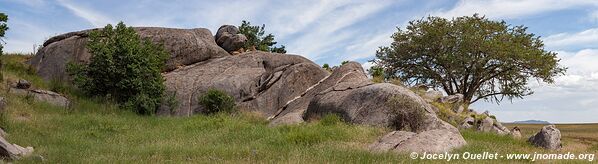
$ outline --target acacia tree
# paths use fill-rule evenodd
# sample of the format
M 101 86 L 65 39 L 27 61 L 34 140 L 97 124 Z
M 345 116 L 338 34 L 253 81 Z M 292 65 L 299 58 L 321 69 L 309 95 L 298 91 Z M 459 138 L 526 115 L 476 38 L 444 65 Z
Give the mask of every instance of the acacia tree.
M 8 20 L 8 16 L 5 14 L 4 13 L 0 13 L 0 55 L 4 54 L 3 53 L 3 44 L 5 43 L 2 37 L 4 37 L 6 31 L 9 29 L 6 23 Z
M 405 30 L 399 29 L 390 37 L 394 40 L 389 47 L 380 47 L 373 62 L 384 69 L 386 78 L 397 78 L 410 85 L 423 84 L 445 90 L 449 94 L 460 93 L 464 95 L 464 103 L 470 104 L 480 100 L 484 100 L 499 103 L 504 99 L 522 98 L 533 93 L 527 85 L 528 81 L 535 79 L 550 83 L 554 83 L 554 77 L 565 72 L 566 68 L 558 66 L 557 53 L 544 50 L 544 45 L 540 38 L 526 31 L 528 27 L 520 26 L 511 26 L 503 21 L 493 21 L 475 14 L 471 16 L 458 17 L 450 20 L 438 17 L 429 17 L 420 20 L 410 21 Z
M 265 35 L 265 25 L 259 26 L 253 26 L 247 21 L 243 20 L 241 26 L 239 26 L 239 32 L 247 37 L 247 41 L 245 43 L 244 48 L 247 49 L 255 48 L 257 50 L 270 52 L 281 53 L 286 53 L 285 47 L 286 46 L 282 45 L 279 47 L 273 46 L 278 43 L 274 40 L 274 35 L 271 34 Z

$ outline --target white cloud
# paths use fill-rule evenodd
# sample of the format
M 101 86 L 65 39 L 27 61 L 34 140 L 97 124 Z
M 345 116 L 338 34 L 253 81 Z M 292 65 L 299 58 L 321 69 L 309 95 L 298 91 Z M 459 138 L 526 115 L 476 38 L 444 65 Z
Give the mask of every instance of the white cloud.
M 81 6 L 78 6 L 66 0 L 58 0 L 57 2 L 64 7 L 70 10 L 74 14 L 79 17 L 83 18 L 95 27 L 102 27 L 106 25 L 106 24 L 113 23 L 114 21 L 100 13 L 97 12 L 90 9 L 85 8 Z
M 475 13 L 478 13 L 482 15 L 486 15 L 493 18 L 504 18 L 502 19 L 519 18 L 522 16 L 527 16 L 545 12 L 561 10 L 569 8 L 590 5 L 598 6 L 598 1 L 592 0 L 571 0 L 567 1 L 559 0 L 490 0 L 484 1 L 464 0 L 460 0 L 451 10 L 439 11 L 432 14 L 431 15 L 439 16 L 449 18 L 461 16 L 471 15 Z
M 598 28 L 588 29 L 580 32 L 574 33 L 561 33 L 548 36 L 544 40 L 546 46 L 552 49 L 556 49 L 572 47 L 593 48 L 598 48 Z
M 345 48 L 345 50 L 349 54 L 346 56 L 347 60 L 355 60 L 373 57 L 375 53 L 378 48 L 378 46 L 385 46 L 389 45 L 393 41 L 390 37 L 394 31 L 394 28 L 393 30 L 382 32 L 381 33 L 366 37 L 363 37 L 359 40 L 350 45 Z
M 314 25 L 309 27 L 309 31 L 305 32 L 305 35 L 301 35 L 290 43 L 288 45 L 289 50 L 294 50 L 298 53 L 303 55 L 313 60 L 317 60 L 324 53 L 336 48 L 342 47 L 343 45 L 339 43 L 359 34 L 355 31 L 351 30 L 347 31 L 340 31 L 343 29 L 381 10 L 390 5 L 390 2 L 380 1 L 382 2 L 370 3 L 372 2 L 355 3 L 348 5 L 333 11 L 320 18 Z

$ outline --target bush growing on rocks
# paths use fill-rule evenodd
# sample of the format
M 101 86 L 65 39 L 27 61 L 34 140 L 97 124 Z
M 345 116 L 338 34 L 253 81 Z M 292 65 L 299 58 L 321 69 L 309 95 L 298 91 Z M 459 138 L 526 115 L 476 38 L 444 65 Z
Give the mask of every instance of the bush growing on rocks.
M 230 113 L 234 112 L 235 108 L 235 102 L 234 98 L 223 91 L 215 89 L 209 89 L 205 94 L 199 97 L 198 98 L 199 103 L 204 107 L 204 111 L 203 112 L 207 114 L 214 114 L 220 112 L 225 112 Z
M 90 32 L 87 48 L 92 55 L 89 65 L 83 65 L 69 64 L 68 71 L 74 79 L 73 80 L 74 84 L 85 93 L 90 96 L 97 96 L 110 97 L 116 100 L 126 109 L 133 110 L 140 114 L 154 114 L 162 99 L 165 88 L 163 83 L 164 79 L 160 73 L 165 64 L 165 62 L 169 56 L 164 49 L 160 46 L 153 44 L 148 40 L 142 40 L 132 27 L 128 27 L 121 22 L 114 28 L 109 24 L 102 29 Z
M 282 45 L 279 47 L 273 46 L 278 43 L 274 40 L 274 35 L 270 34 L 269 34 L 265 36 L 264 37 L 265 31 L 264 32 L 265 25 L 259 26 L 251 26 L 250 22 L 244 20 L 239 28 L 239 32 L 247 37 L 247 41 L 245 42 L 244 49 L 249 50 L 254 49 L 262 51 L 280 53 L 286 53 L 285 47 L 286 46 Z

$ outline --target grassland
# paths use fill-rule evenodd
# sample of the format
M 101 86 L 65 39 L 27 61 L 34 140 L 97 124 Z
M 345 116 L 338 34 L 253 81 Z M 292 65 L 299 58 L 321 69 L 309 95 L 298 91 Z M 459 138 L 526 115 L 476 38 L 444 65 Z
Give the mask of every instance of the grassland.
M 337 117 L 329 116 L 319 121 L 289 126 L 269 127 L 266 120 L 251 113 L 219 114 L 210 116 L 198 115 L 190 117 L 173 117 L 141 116 L 129 111 L 120 110 L 118 106 L 108 101 L 83 97 L 71 89 L 56 83 L 46 83 L 38 77 L 25 65 L 20 64 L 27 59 L 23 56 L 5 55 L 1 57 L 4 64 L 2 71 L 4 77 L 0 87 L 0 96 L 5 97 L 8 103 L 6 110 L 0 118 L 0 126 L 8 132 L 7 140 L 23 146 L 32 146 L 36 149 L 33 156 L 13 162 L 18 163 L 39 163 L 42 159 L 49 163 L 442 163 L 442 160 L 427 161 L 410 159 L 408 155 L 398 155 L 391 153 L 370 153 L 366 146 L 390 130 L 342 123 Z M 462 148 L 455 150 L 454 153 L 478 153 L 487 152 L 504 154 L 513 153 L 549 152 L 529 145 L 523 140 L 518 140 L 505 136 L 469 131 L 462 131 L 463 136 L 469 144 Z M 61 91 L 74 102 L 70 108 L 57 107 L 41 102 L 36 102 L 21 96 L 13 95 L 6 92 L 7 84 L 22 78 L 31 81 L 35 87 Z M 582 136 L 595 137 L 598 127 L 590 126 L 580 129 L 576 127 L 567 127 L 558 125 L 564 136 Z M 482 161 L 457 160 L 456 163 L 488 162 L 499 163 L 512 163 L 529 162 L 529 160 L 520 160 L 510 161 L 504 160 Z M 581 152 L 596 151 L 595 143 L 582 150 L 580 146 L 571 147 Z M 517 125 L 522 128 L 525 135 L 530 135 L 539 128 L 533 127 L 528 131 L 526 126 Z M 564 139 L 566 147 L 575 144 L 576 140 Z

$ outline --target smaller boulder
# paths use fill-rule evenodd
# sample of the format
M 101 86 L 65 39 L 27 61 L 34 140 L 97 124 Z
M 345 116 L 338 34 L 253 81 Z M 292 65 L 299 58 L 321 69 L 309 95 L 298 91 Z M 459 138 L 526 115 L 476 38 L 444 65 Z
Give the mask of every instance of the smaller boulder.
M 232 25 L 222 25 L 217 31 L 217 32 L 214 38 L 217 40 L 218 39 L 223 35 L 226 33 L 232 34 L 236 34 L 240 32 L 238 28 L 236 26 Z
M 22 89 L 27 89 L 31 87 L 31 83 L 29 81 L 22 79 L 18 80 L 18 81 L 16 85 L 17 88 Z
M 466 117 L 463 122 L 460 126 L 459 128 L 462 129 L 469 129 L 473 127 L 475 123 L 475 119 L 472 117 Z
M 232 54 L 236 51 L 242 48 L 246 41 L 247 41 L 247 37 L 243 34 L 239 34 L 239 30 L 236 26 L 230 25 L 222 25 L 218 30 L 215 36 L 215 40 L 218 46 L 222 47 L 223 49 Z
M 520 130 L 516 125 L 511 131 L 510 134 L 513 138 L 518 139 L 522 138 L 522 136 Z
M 491 132 L 493 130 L 494 126 L 494 119 L 490 118 L 491 117 L 486 117 L 478 122 L 478 126 L 477 130 L 479 131 L 486 132 Z
M 234 52 L 242 48 L 247 40 L 247 38 L 245 35 L 241 34 L 236 34 L 224 33 L 219 39 L 218 37 L 217 43 L 218 45 L 228 52 Z
M 561 137 L 560 129 L 559 131 L 555 126 L 556 125 L 547 125 L 542 128 L 538 133 L 528 139 L 528 143 L 529 142 L 536 146 L 551 150 L 557 150 L 562 148 Z

